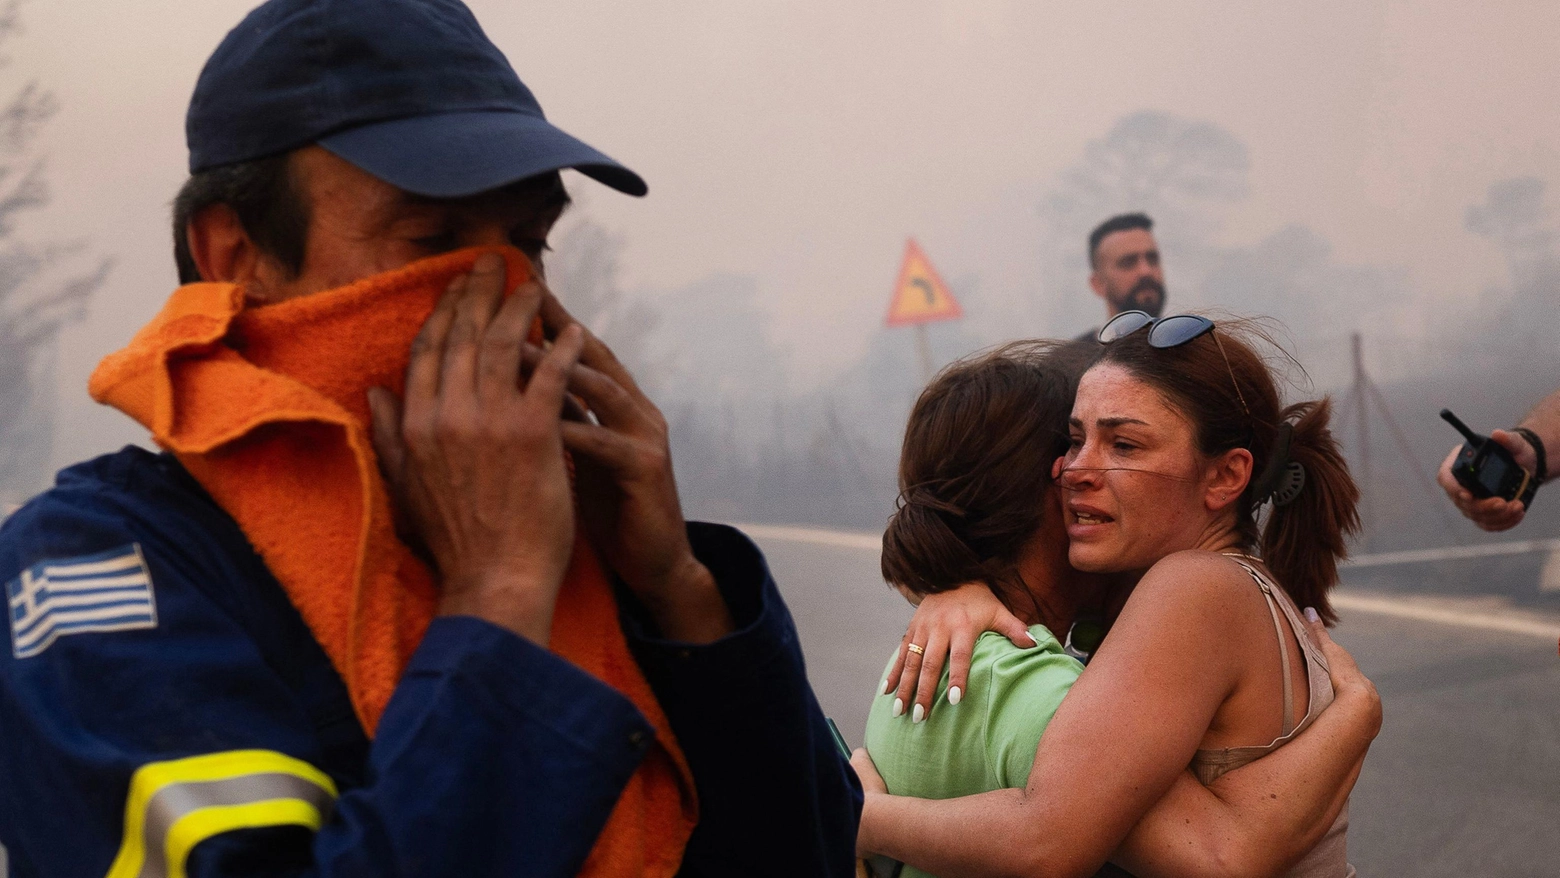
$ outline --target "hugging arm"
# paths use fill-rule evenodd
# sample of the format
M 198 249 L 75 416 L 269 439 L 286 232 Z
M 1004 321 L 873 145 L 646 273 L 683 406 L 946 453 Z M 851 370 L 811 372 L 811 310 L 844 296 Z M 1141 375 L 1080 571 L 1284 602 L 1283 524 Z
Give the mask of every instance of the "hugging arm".
M 862 823 L 859 849 L 893 856 L 928 871 L 976 876 L 1090 875 L 1107 860 L 1168 791 L 1176 791 L 1166 807 L 1187 809 L 1156 813 L 1126 853 L 1145 874 L 1208 874 L 1219 865 L 1262 853 L 1256 842 L 1278 828 L 1253 826 L 1264 819 L 1320 835 L 1340 805 L 1373 730 L 1369 716 L 1353 723 L 1343 711 L 1324 713 L 1312 731 L 1278 752 L 1286 758 L 1241 777 L 1235 771 L 1212 791 L 1201 789 L 1184 770 L 1220 704 L 1231 691 L 1246 657 L 1235 648 L 1210 649 L 1240 627 L 1237 597 L 1255 595 L 1248 584 L 1186 559 L 1168 559 L 1143 579 L 1105 645 L 1064 702 L 1039 744 L 1028 788 L 936 801 L 869 793 Z M 1304 839 L 1288 839 L 1272 852 L 1275 860 L 1289 859 Z M 1275 789 L 1284 790 L 1278 800 L 1259 801 Z M 1199 828 L 1188 843 L 1188 818 Z M 1005 845 L 990 845 L 990 838 L 1010 839 Z
M 1133 830 L 1111 859 L 1141 877 L 1278 874 L 1295 862 L 1320 841 L 1348 800 L 1371 741 L 1379 730 L 1382 716 L 1379 695 L 1345 650 L 1333 643 L 1320 621 L 1308 626 L 1329 661 L 1336 699 L 1315 721 L 1289 744 L 1203 787 L 1188 770 Z

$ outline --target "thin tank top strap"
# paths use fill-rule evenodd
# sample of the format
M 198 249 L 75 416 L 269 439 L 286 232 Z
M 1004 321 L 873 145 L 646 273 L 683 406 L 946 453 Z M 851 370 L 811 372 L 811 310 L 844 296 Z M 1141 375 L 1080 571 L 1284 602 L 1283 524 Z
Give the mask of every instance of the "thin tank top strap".
M 1247 571 L 1262 592 L 1267 603 L 1274 626 L 1281 660 L 1283 711 L 1282 733 L 1285 737 L 1292 732 L 1295 725 L 1291 666 L 1283 630 L 1286 619 L 1281 617 L 1282 612 L 1272 586 L 1258 570 L 1238 557 L 1225 554 Z M 1297 643 L 1305 656 L 1303 644 L 1297 635 Z
M 1190 765 L 1203 785 L 1211 784 L 1218 777 L 1272 752 L 1298 735 L 1333 701 L 1334 695 L 1325 658 L 1311 640 L 1306 625 L 1292 599 L 1257 568 L 1240 560 L 1238 556 L 1233 557 L 1253 578 L 1269 603 L 1270 612 L 1282 612 L 1298 644 L 1306 670 L 1308 701 L 1304 716 L 1295 722 L 1287 644 L 1280 638 L 1281 654 L 1284 671 L 1284 723 L 1286 731 L 1267 744 L 1197 750 Z

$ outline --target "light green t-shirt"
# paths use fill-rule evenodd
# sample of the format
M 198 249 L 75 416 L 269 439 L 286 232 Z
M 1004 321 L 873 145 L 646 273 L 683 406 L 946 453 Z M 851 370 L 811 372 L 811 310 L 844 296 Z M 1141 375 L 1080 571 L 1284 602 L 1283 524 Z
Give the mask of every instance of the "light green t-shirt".
M 1028 629 L 1039 646 L 1021 650 L 999 634 L 987 631 L 977 640 L 972 654 L 968 689 L 958 706 L 947 703 L 948 672 L 945 668 L 937 690 L 933 710 L 923 723 L 912 723 L 909 709 L 898 718 L 892 716 L 893 693 L 878 695 L 873 702 L 865 731 L 865 745 L 891 793 L 924 798 L 943 799 L 1026 785 L 1039 740 L 1061 702 L 1084 668 L 1081 663 L 1064 652 L 1062 646 L 1047 628 L 1037 624 Z M 907 866 L 902 874 L 907 877 L 927 874 Z

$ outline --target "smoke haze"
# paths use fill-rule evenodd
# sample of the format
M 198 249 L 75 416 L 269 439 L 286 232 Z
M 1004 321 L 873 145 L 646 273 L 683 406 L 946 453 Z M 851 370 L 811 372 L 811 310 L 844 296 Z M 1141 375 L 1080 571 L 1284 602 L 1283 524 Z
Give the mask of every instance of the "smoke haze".
M 650 197 L 630 200 L 571 175 L 579 206 L 555 240 L 563 296 L 575 282 L 602 331 L 638 365 L 679 429 L 679 471 L 697 506 L 748 514 L 720 491 L 776 479 L 793 486 L 763 496 L 773 519 L 821 514 L 832 523 L 869 527 L 890 509 L 897 436 L 923 378 L 908 333 L 881 328 L 906 236 L 916 236 L 964 306 L 966 321 L 933 327 L 932 348 L 939 363 L 1008 337 L 1073 334 L 1101 321 L 1102 307 L 1087 291 L 1084 234 L 1109 212 L 1142 208 L 1154 215 L 1166 263 L 1169 311 L 1211 306 L 1283 319 L 1318 391 L 1346 387 L 1349 333 L 1365 334 L 1367 368 L 1384 388 L 1435 370 L 1469 376 L 1468 420 L 1485 427 L 1513 421 L 1559 378 L 1552 309 L 1522 310 L 1552 299 L 1551 187 L 1560 182 L 1560 117 L 1543 109 L 1559 78 L 1560 6 L 1535 0 L 1478 6 L 1444 0 L 1385 0 L 1247 5 L 1179 0 L 1111 5 L 938 0 L 899 2 L 608 3 L 525 4 L 472 0 L 473 10 L 557 123 L 643 173 Z M 62 108 L 38 138 L 53 202 L 24 227 L 39 240 L 80 240 L 115 266 L 84 319 L 60 337 L 53 457 L 56 466 L 144 437 L 133 424 L 85 398 L 89 369 L 151 315 L 173 287 L 166 205 L 184 176 L 183 111 L 202 61 L 251 1 L 53 0 L 22 7 L 26 32 L 9 45 L 8 84 L 38 80 Z M 820 505 L 797 483 L 754 468 L 776 455 L 862 499 Z M 1480 383 L 1516 345 L 1542 374 L 1521 386 Z M 1396 413 L 1440 447 L 1453 439 L 1418 410 Z

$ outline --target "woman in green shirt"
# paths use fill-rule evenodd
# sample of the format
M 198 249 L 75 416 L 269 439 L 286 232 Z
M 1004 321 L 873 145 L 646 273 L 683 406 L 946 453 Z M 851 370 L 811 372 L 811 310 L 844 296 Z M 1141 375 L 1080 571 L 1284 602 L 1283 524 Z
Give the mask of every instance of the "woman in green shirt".
M 954 659 L 968 666 L 968 689 L 949 686 L 947 673 L 922 675 L 948 705 L 929 715 L 919 700 L 902 718 L 907 699 L 889 692 L 875 699 L 866 730 L 870 760 L 857 760 L 871 792 L 873 761 L 897 803 L 901 796 L 944 800 L 1004 788 L 1030 788 L 1030 797 L 1046 797 L 1048 790 L 1030 777 L 1038 742 L 1084 666 L 1065 652 L 1053 632 L 1080 631 L 1074 622 L 1115 618 L 1132 591 L 1133 575 L 1082 573 L 1070 566 L 1061 492 L 1052 480 L 1052 465 L 1068 451 L 1068 420 L 1079 375 L 1094 352 L 1093 347 L 1026 342 L 950 367 L 922 394 L 908 424 L 900 471 L 901 501 L 884 537 L 883 572 L 912 602 L 977 581 L 1023 622 L 1006 637 L 988 631 Z M 1334 674 L 1341 677 L 1339 702 L 1287 748 L 1204 787 L 1186 770 L 1131 824 L 1116 853 L 1141 875 L 1270 874 L 1299 857 L 1323 836 L 1341 808 L 1380 720 L 1379 700 L 1344 652 L 1331 646 Z M 903 825 L 887 826 L 881 797 L 870 796 L 862 830 L 865 851 L 886 837 L 911 862 L 935 861 L 938 854 L 918 860 L 930 837 L 957 834 L 951 874 L 982 874 L 970 858 L 988 850 L 994 863 L 1024 861 L 1010 850 L 1021 839 L 991 836 L 969 810 L 952 812 L 957 825 L 929 826 L 924 814 L 898 809 Z M 1060 874 L 1092 874 L 1099 864 L 1088 850 L 1051 859 Z M 941 658 L 950 646 L 934 632 L 909 654 Z M 997 613 L 978 608 L 984 615 L 944 629 L 998 628 Z M 1065 810 L 1073 790 L 1055 789 L 1050 804 Z M 1024 628 L 1037 646 L 1022 649 L 1008 641 L 1026 642 Z

